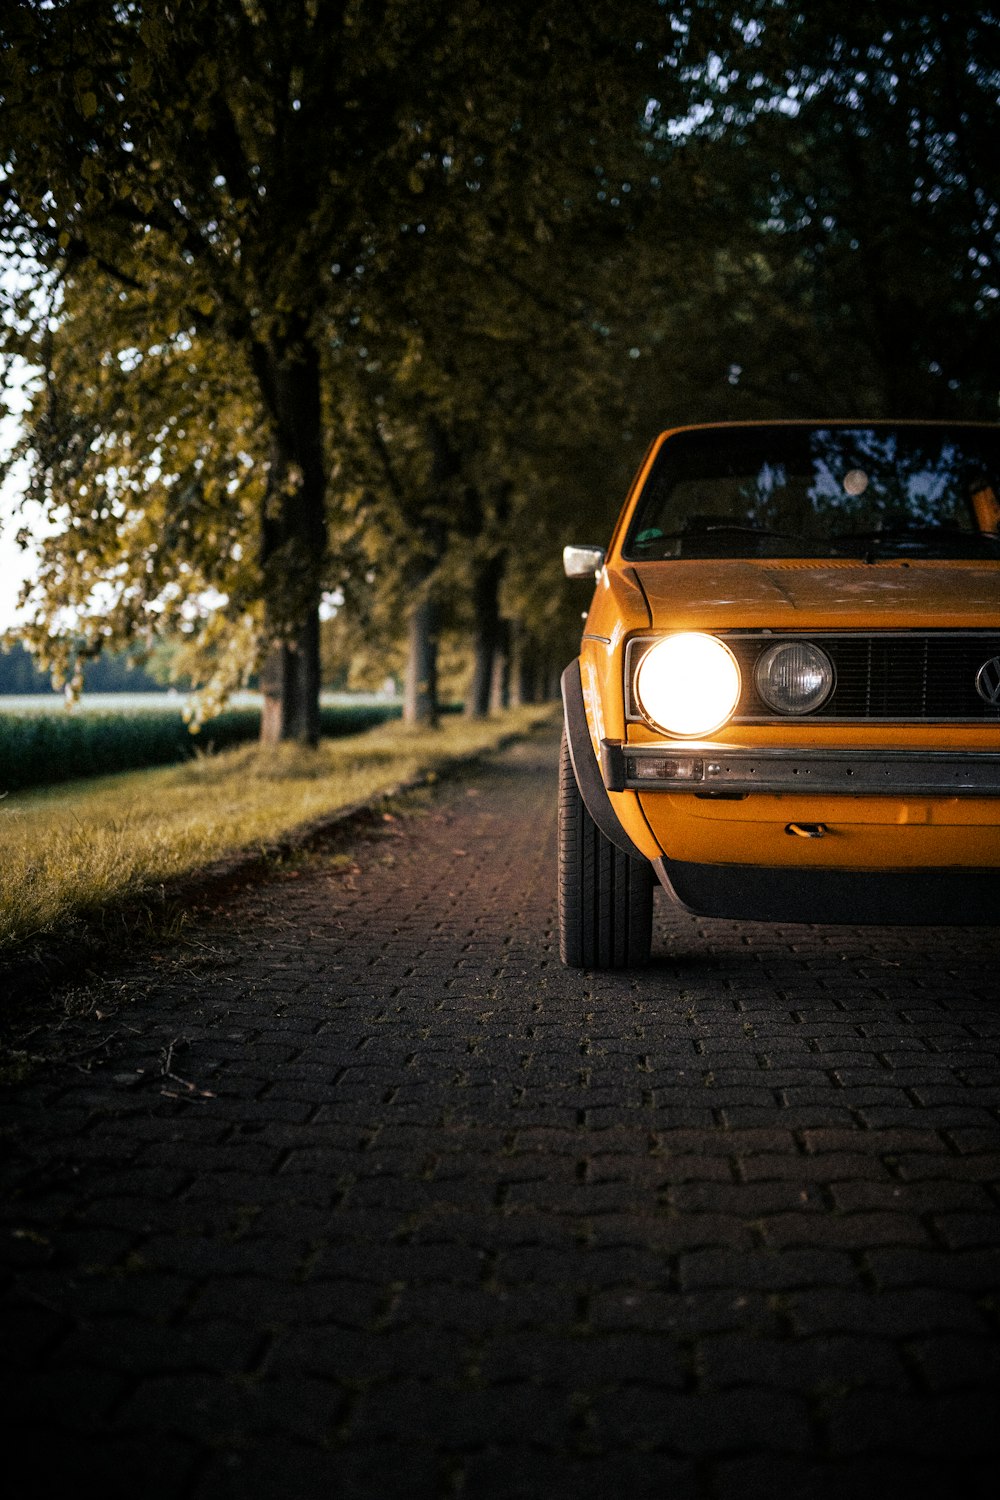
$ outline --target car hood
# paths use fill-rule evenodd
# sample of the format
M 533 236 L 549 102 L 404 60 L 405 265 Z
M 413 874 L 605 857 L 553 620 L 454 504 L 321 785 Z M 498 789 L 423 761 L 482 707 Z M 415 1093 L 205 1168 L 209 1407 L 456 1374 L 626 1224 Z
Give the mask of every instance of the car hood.
M 872 564 L 851 560 L 724 560 L 673 561 L 638 565 L 633 570 L 647 599 L 653 628 L 688 629 L 759 628 L 987 628 L 1000 626 L 1000 564 L 886 560 Z

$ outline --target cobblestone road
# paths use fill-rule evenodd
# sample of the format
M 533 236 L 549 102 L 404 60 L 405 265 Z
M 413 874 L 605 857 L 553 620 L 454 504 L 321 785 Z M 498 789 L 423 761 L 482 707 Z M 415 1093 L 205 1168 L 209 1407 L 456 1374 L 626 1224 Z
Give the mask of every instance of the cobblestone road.
M 561 970 L 553 927 L 555 742 L 546 734 L 360 837 L 353 854 L 317 853 L 223 903 L 170 945 L 76 994 L 57 1034 L 64 1060 L 8 1091 L 5 1108 L 3 1355 L 13 1377 L 3 1409 L 21 1450 L 38 1455 L 35 1476 L 17 1497 L 48 1496 L 56 1479 L 112 1497 L 547 1500 L 817 1497 L 994 1495 L 997 1475 L 1000 1257 L 997 939 L 991 931 L 812 928 L 699 922 L 659 905 L 655 964 L 638 976 L 595 976 Z

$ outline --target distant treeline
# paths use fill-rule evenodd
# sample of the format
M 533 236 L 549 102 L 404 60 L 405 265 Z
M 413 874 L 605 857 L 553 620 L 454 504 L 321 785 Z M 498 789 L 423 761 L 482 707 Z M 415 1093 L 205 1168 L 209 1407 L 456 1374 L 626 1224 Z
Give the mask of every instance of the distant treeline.
M 126 653 L 111 653 L 86 664 L 83 671 L 84 690 L 91 693 L 140 692 L 162 692 L 165 684 L 142 667 L 135 664 Z M 18 642 L 0 648 L 0 695 L 24 695 L 49 693 L 52 689 L 49 674 L 40 670 L 34 657 Z

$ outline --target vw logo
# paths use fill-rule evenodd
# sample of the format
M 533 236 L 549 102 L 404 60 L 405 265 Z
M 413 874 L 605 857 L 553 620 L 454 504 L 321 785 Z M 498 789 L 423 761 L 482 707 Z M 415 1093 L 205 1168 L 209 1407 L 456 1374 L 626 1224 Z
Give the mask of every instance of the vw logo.
M 1000 708 L 1000 656 L 994 656 L 983 664 L 978 671 L 975 682 L 976 689 L 980 697 L 991 707 Z

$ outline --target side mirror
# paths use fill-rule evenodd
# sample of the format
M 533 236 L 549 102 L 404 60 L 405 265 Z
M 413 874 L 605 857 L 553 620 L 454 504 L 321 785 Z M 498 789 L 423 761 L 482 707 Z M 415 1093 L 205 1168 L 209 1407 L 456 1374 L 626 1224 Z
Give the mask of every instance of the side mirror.
M 563 564 L 565 575 L 569 578 L 593 578 L 602 568 L 605 558 L 605 550 L 599 547 L 570 545 L 563 548 Z

